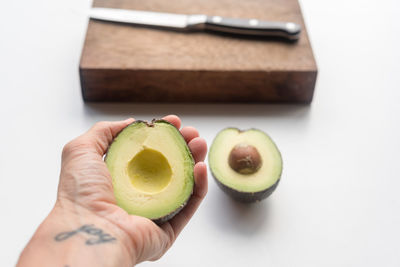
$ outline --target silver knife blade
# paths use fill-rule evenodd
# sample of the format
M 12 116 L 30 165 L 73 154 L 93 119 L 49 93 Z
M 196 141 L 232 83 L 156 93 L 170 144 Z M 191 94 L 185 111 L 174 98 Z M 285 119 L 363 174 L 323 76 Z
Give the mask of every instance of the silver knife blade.
M 218 16 L 196 15 L 190 15 L 166 13 L 142 11 L 95 7 L 91 9 L 90 18 L 98 20 L 123 23 L 171 28 L 181 30 L 208 30 L 227 33 L 246 35 L 269 36 L 277 36 L 293 40 L 297 40 L 301 31 L 301 26 L 292 22 L 281 22 L 267 21 L 252 19 L 227 18 Z
M 96 8 L 91 9 L 90 18 L 100 20 L 118 22 L 124 23 L 146 25 L 153 26 L 168 27 L 182 29 L 186 29 L 188 22 L 188 15 L 175 14 L 144 11 L 126 10 L 121 9 L 105 8 Z

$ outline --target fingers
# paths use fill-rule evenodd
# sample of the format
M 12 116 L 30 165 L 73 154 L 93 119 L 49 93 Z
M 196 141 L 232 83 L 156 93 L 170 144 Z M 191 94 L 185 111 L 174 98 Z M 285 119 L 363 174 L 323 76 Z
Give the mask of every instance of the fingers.
M 113 139 L 117 136 L 119 132 L 135 120 L 131 118 L 124 121 L 118 121 L 114 122 L 104 121 L 96 123 L 87 133 L 82 136 L 83 138 L 87 137 L 91 139 L 93 145 L 96 150 L 100 155 L 104 155 L 106 152 Z
M 206 164 L 202 162 L 198 162 L 194 167 L 195 185 L 194 192 L 185 208 L 169 221 L 169 225 L 173 228 L 175 239 L 189 221 L 201 203 L 207 193 L 208 189 L 207 172 Z M 167 227 L 166 225 L 162 227 Z
M 207 146 L 206 142 L 203 138 L 199 137 L 196 137 L 189 142 L 188 145 L 192 153 L 194 159 L 196 163 L 202 161 L 204 161 L 207 151 Z
M 164 117 L 163 116 L 163 120 L 165 120 L 171 123 L 172 124 L 179 130 L 181 126 L 181 121 L 179 117 L 175 115 L 169 115 Z
M 199 133 L 194 127 L 188 126 L 187 127 L 183 127 L 180 131 L 186 142 L 187 142 L 190 149 L 194 158 L 195 162 L 204 161 L 207 151 L 207 145 L 204 139 L 199 137 Z M 175 115 L 169 115 L 162 118 L 166 120 L 172 124 L 178 129 L 179 129 L 181 125 L 181 121 L 179 117 Z
M 186 142 L 188 143 L 193 139 L 197 137 L 199 137 L 199 132 L 194 127 L 188 126 L 187 127 L 183 127 L 180 131 Z

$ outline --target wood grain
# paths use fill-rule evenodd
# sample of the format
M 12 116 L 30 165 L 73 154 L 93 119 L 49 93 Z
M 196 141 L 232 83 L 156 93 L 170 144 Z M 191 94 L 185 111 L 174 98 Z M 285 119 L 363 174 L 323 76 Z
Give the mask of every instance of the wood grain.
M 83 97 L 85 101 L 183 102 L 311 102 L 317 74 L 317 68 L 297 0 L 188 0 L 184 1 L 174 0 L 167 1 L 157 0 L 94 0 L 94 6 L 119 8 L 176 13 L 218 15 L 222 16 L 296 22 L 302 25 L 303 31 L 298 42 L 292 43 L 274 39 L 239 38 L 230 36 L 205 33 L 185 33 L 145 28 L 113 23 L 90 20 L 80 63 L 80 73 Z

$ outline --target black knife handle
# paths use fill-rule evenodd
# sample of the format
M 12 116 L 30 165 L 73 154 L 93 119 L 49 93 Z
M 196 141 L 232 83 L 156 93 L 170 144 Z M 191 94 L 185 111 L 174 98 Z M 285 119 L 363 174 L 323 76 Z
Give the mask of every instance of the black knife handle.
M 204 28 L 208 30 L 220 32 L 237 34 L 248 35 L 280 37 L 286 38 L 290 40 L 298 40 L 301 30 L 301 26 L 295 23 L 291 22 L 278 22 L 266 21 L 254 19 L 245 19 L 229 18 L 217 16 L 207 16 L 206 22 L 204 24 Z

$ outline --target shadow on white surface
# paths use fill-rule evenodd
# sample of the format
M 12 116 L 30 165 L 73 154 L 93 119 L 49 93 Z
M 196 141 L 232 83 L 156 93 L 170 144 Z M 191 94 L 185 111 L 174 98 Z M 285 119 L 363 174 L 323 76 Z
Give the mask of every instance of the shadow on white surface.
M 249 237 L 250 236 L 256 235 L 260 232 L 262 228 L 268 227 L 269 207 L 269 202 L 264 200 L 264 201 L 252 203 L 241 203 L 234 200 L 221 191 L 219 192 L 214 192 L 214 198 L 213 203 L 217 206 L 212 209 L 213 214 L 209 217 L 213 224 L 222 232 L 229 232 L 229 234 L 235 234 Z
M 86 103 L 84 106 L 84 111 L 86 115 L 92 116 L 99 115 L 122 116 L 134 116 L 150 114 L 173 114 L 193 116 L 225 116 L 246 117 L 250 116 L 261 117 L 269 117 L 294 116 L 299 117 L 306 116 L 309 112 L 311 108 L 311 105 L 277 104 L 153 104 L 117 103 Z

